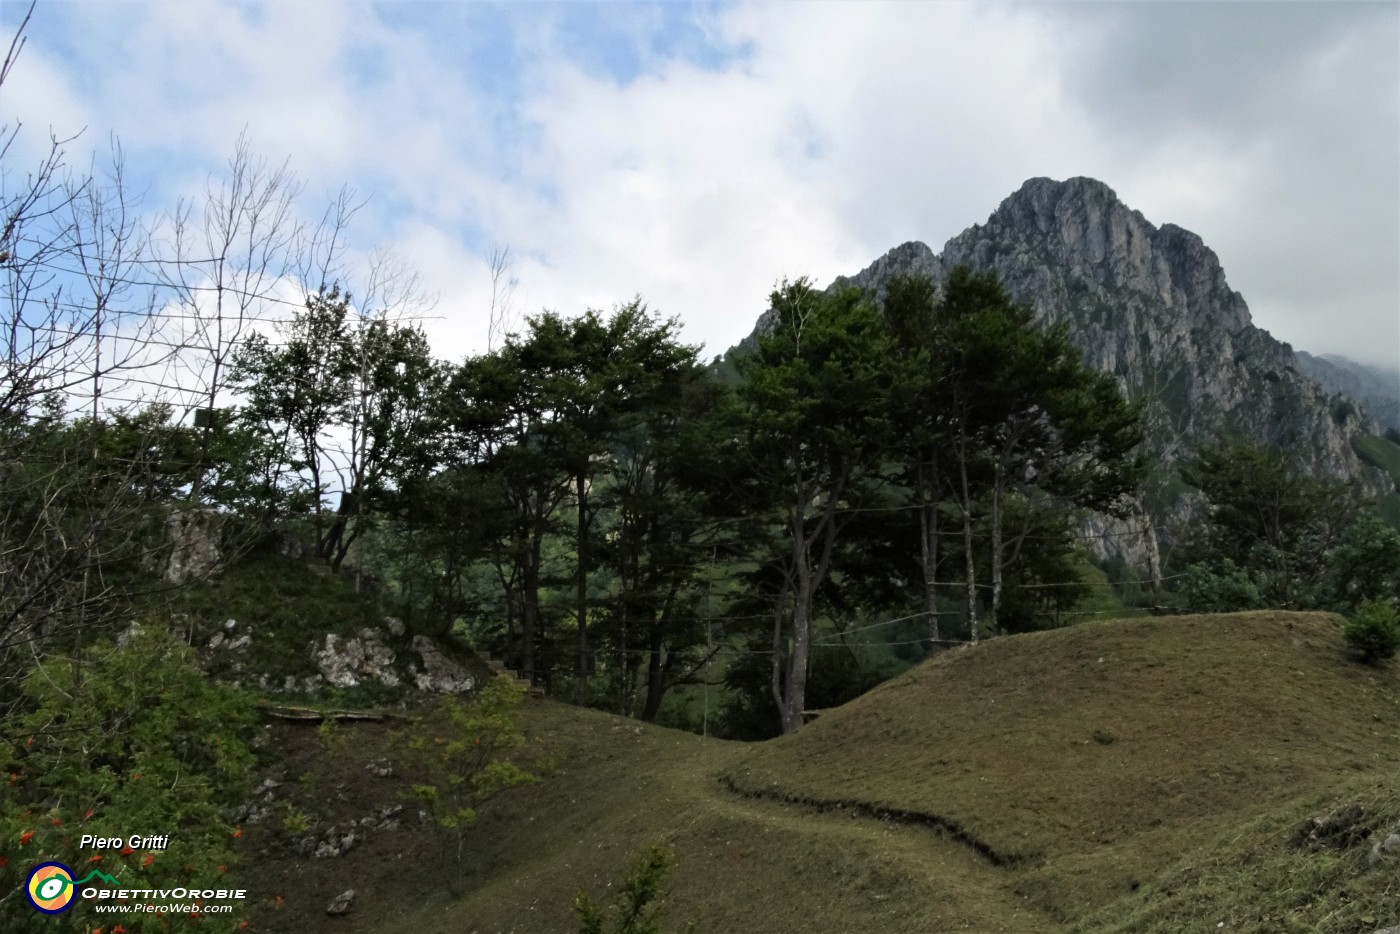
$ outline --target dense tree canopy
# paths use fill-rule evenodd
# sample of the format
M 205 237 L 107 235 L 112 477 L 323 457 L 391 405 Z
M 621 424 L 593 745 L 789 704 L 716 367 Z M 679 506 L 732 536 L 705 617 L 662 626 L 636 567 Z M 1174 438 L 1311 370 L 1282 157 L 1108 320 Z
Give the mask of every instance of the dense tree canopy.
M 770 300 L 773 328 L 759 339 L 757 353 L 740 362 L 740 396 L 744 431 L 740 455 L 748 460 L 748 509 L 770 508 L 787 546 L 775 564 L 782 571 L 776 592 L 771 685 L 785 732 L 798 727 L 804 710 L 816 594 L 832 571 L 832 557 L 847 507 L 875 472 L 890 448 L 893 432 L 890 360 L 896 355 L 892 335 L 879 313 L 860 291 L 849 289 L 824 296 L 803 279 L 775 290 Z
M 1190 607 L 1202 610 L 1235 610 L 1265 607 L 1351 609 L 1367 598 L 1394 599 L 1400 591 L 1400 534 L 1366 511 L 1367 503 L 1345 482 L 1306 476 L 1291 465 L 1284 455 L 1234 437 L 1201 448 L 1183 470 L 1183 477 L 1205 496 L 1210 515 L 1190 545 L 1190 564 L 1182 590 Z

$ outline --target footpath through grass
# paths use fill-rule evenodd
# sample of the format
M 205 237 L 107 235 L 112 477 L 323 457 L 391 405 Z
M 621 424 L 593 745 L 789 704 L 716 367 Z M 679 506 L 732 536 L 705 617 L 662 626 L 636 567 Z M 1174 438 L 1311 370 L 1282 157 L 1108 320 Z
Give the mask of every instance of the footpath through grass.
M 1400 771 L 1400 698 L 1395 671 L 1361 668 L 1342 655 L 1339 618 L 1326 614 L 1262 612 L 1098 623 L 1000 640 L 948 653 L 833 712 L 801 732 L 766 745 L 728 771 L 735 786 L 752 793 L 812 802 L 856 802 L 943 823 L 1018 872 L 1031 899 L 1066 924 L 1138 896 L 1139 891 L 1185 860 L 1213 859 L 1225 841 L 1239 840 L 1260 820 L 1271 826 L 1344 801 Z
M 269 859 L 255 888 L 287 895 L 287 905 L 260 918 L 264 930 L 323 930 L 325 902 L 342 888 L 357 887 L 356 905 L 335 929 L 362 932 L 566 932 L 576 929 L 571 906 L 580 888 L 606 902 L 636 855 L 658 842 L 674 847 L 676 862 L 666 902 L 667 929 L 738 934 L 779 931 L 1170 932 L 1199 930 L 1361 932 L 1400 922 L 1400 858 L 1369 862 L 1372 835 L 1400 831 L 1400 688 L 1395 670 L 1358 667 L 1341 654 L 1340 619 L 1326 614 L 1255 613 L 1106 622 L 997 640 L 944 654 L 784 739 L 749 745 L 712 740 L 545 701 L 525 704 L 526 762 L 544 781 L 507 791 L 481 812 L 463 862 L 444 861 L 426 829 L 406 812 L 401 827 L 336 860 Z M 281 726 L 292 758 L 286 769 L 333 820 L 381 806 L 406 789 L 408 777 L 365 778 L 365 763 L 391 757 L 396 735 L 416 727 L 385 724 L 346 728 L 334 745 Z M 1337 830 L 1299 835 L 1304 820 L 1315 817 Z

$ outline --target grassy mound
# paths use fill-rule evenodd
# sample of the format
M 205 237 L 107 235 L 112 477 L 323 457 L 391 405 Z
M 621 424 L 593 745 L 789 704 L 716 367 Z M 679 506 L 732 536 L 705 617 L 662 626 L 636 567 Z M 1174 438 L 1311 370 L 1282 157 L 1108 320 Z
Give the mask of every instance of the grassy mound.
M 1215 844 L 1222 833 L 1264 815 L 1289 814 L 1301 798 L 1338 788 L 1360 776 L 1388 776 L 1400 763 L 1400 693 L 1394 671 L 1372 672 L 1350 663 L 1341 652 L 1340 618 L 1325 614 L 1264 612 L 1099 623 L 993 641 L 945 654 L 742 760 L 726 776 L 739 791 L 820 805 L 853 804 L 946 826 L 1002 864 L 1020 868 L 1032 899 L 1066 922 L 1134 893 L 1184 857 Z

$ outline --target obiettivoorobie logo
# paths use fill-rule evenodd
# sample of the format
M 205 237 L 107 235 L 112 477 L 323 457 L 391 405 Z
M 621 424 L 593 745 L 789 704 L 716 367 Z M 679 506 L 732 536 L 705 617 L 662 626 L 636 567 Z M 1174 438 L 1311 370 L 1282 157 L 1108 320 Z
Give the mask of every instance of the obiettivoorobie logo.
M 58 862 L 45 862 L 32 869 L 27 880 L 25 890 L 27 899 L 37 911 L 47 914 L 59 914 L 69 909 L 74 901 L 78 886 L 82 885 L 95 878 L 120 888 L 120 882 L 101 872 L 94 870 L 81 880 L 74 880 L 72 872 L 66 865 Z

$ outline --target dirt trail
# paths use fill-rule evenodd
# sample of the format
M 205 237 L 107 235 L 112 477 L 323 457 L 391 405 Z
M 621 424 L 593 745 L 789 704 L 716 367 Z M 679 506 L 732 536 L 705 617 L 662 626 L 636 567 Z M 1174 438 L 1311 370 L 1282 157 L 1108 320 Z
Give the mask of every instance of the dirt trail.
M 711 742 L 589 716 L 570 722 L 545 737 L 550 751 L 569 766 L 492 804 L 472 833 L 479 849 L 462 899 L 449 900 L 425 884 L 428 868 L 409 864 L 426 898 L 388 909 L 366 903 L 347 929 L 380 934 L 553 934 L 578 928 L 571 906 L 580 889 L 607 902 L 634 856 L 655 843 L 669 843 L 677 861 L 666 885 L 663 930 L 683 930 L 692 921 L 700 934 L 800 931 L 812 934 L 1064 934 L 1065 930 L 1015 892 L 1027 869 L 999 867 L 974 848 L 932 828 L 847 810 L 833 810 L 741 795 L 724 786 L 720 777 L 753 751 L 741 744 Z
M 708 755 L 699 761 L 678 763 L 667 775 L 669 797 L 687 801 L 679 819 L 699 825 L 718 817 L 742 822 L 764 831 L 772 830 L 820 841 L 825 847 L 868 853 L 894 870 L 894 874 L 915 882 L 914 890 L 874 894 L 875 898 L 886 897 L 921 903 L 910 906 L 925 930 L 965 930 L 1014 934 L 1059 934 L 1067 929 L 1050 919 L 1015 892 L 1018 874 L 1015 869 L 999 868 L 974 849 L 932 828 L 856 814 L 848 810 L 828 810 L 807 805 L 742 795 L 728 788 L 721 780 L 723 767 L 716 769 L 714 757 Z

